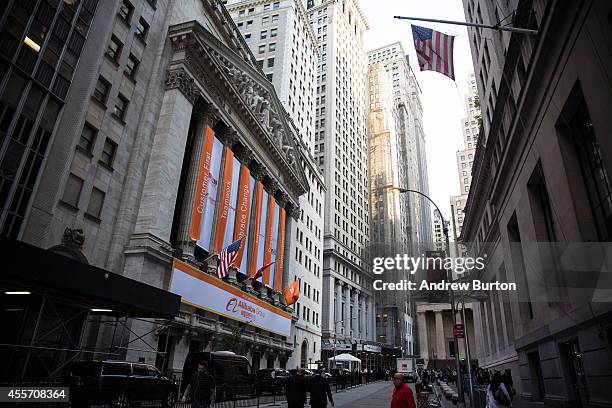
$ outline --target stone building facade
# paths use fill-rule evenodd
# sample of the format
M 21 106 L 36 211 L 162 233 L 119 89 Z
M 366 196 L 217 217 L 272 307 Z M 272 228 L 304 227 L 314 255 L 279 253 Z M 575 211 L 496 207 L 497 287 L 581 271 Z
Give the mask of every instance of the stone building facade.
M 606 1 L 561 2 L 544 0 L 507 2 L 503 5 L 484 1 L 464 0 L 466 21 L 493 24 L 505 16 L 513 16 L 513 26 L 538 30 L 537 35 L 489 32 L 469 29 L 473 59 L 483 114 L 483 129 L 476 149 L 472 180 L 461 239 L 472 248 L 472 254 L 488 253 L 486 269 L 478 278 L 487 281 L 517 282 L 518 292 L 490 291 L 488 300 L 473 304 L 476 330 L 481 333 L 476 344 L 480 366 L 502 371 L 510 370 L 519 393 L 530 399 L 561 407 L 611 407 L 612 401 L 609 391 L 612 373 L 612 310 L 609 296 L 600 298 L 596 271 L 610 270 L 595 251 L 588 255 L 590 266 L 583 270 L 584 243 L 610 241 L 610 180 L 612 149 L 608 135 L 612 129 L 610 120 L 612 55 L 602 50 L 612 47 L 612 27 L 606 18 L 612 15 L 611 4 Z M 572 254 L 570 263 L 566 249 L 569 242 L 583 249 Z
M 300 216 L 299 197 L 308 192 L 309 182 L 304 171 L 300 136 L 222 2 L 215 0 L 174 2 L 150 0 L 136 2 L 124 1 L 99 3 L 82 54 L 47 149 L 23 222 L 10 235 L 45 249 L 60 243 L 66 228 L 83 230 L 82 254 L 88 263 L 165 290 L 177 290 L 177 277 L 191 275 L 198 284 L 211 283 L 222 296 L 233 295 L 275 316 L 283 330 L 255 319 L 228 314 L 203 299 L 189 300 L 184 292 L 180 316 L 173 321 L 126 319 L 116 333 L 101 323 L 87 334 L 89 346 L 100 351 L 109 347 L 120 350 L 122 358 L 152 362 L 167 371 L 181 371 L 187 351 L 224 349 L 231 346 L 249 358 L 255 367 L 284 365 L 292 352 L 288 328 L 292 310 L 285 305 L 281 290 L 292 282 L 287 265 L 293 223 Z M 219 250 L 238 238 L 243 238 L 242 262 L 229 270 L 229 275 L 220 280 L 215 276 Z M 277 261 L 253 287 L 248 279 L 263 263 L 273 260 Z

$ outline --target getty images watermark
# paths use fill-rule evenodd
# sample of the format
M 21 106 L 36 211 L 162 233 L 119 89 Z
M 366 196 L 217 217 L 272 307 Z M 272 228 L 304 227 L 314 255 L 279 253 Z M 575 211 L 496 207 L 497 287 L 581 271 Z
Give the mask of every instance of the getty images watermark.
M 484 270 L 486 262 L 486 255 L 479 257 L 444 257 L 435 252 L 429 255 L 423 254 L 417 257 L 406 254 L 398 254 L 388 257 L 373 257 L 373 274 L 378 275 L 384 275 L 384 279 L 375 279 L 373 283 L 374 290 L 381 291 L 486 291 L 492 290 L 511 291 L 517 291 L 517 283 L 494 281 L 483 281 L 478 279 L 466 280 L 461 279 L 466 273 L 470 274 Z M 449 271 L 456 275 L 455 282 L 446 280 Z

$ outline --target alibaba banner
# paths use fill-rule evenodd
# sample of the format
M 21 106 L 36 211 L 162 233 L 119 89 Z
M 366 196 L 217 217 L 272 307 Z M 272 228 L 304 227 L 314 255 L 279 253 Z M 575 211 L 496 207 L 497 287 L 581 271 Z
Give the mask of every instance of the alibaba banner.
M 219 314 L 232 319 L 244 322 L 279 335 L 289 337 L 291 325 L 291 314 L 268 304 L 234 287 L 211 275 L 206 274 L 178 260 L 174 260 L 170 289 L 171 292 L 181 296 L 184 303 Z

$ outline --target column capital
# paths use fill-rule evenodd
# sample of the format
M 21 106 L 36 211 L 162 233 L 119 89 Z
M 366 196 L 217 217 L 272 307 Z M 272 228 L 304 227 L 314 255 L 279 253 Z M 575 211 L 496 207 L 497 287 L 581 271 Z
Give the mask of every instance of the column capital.
M 210 103 L 199 103 L 194 106 L 192 114 L 199 120 L 204 122 L 212 128 L 221 120 L 220 113 L 219 109 Z
M 291 202 L 288 206 L 287 211 L 288 213 L 293 219 L 298 220 L 300 216 L 300 212 L 301 213 L 299 205 L 291 204 Z
M 177 89 L 188 99 L 190 103 L 195 104 L 196 100 L 202 95 L 194 79 L 185 69 L 181 67 L 167 70 L 165 84 L 166 90 Z
M 268 180 L 270 180 L 266 183 L 267 185 L 266 186 L 269 193 L 269 194 L 274 195 L 275 195 L 278 190 L 279 190 L 280 186 L 278 181 L 274 179 L 269 177 Z
M 239 148 L 234 149 L 234 153 L 237 158 L 244 164 L 248 166 L 251 161 L 253 160 L 254 156 L 254 152 L 250 149 L 244 146 L 240 146 Z
M 229 127 L 223 131 L 219 133 L 219 135 L 221 139 L 226 146 L 230 148 L 233 148 L 240 139 L 239 133 L 237 131 Z
M 267 175 L 267 171 L 265 167 L 261 164 L 257 162 L 253 162 L 251 168 L 251 173 L 253 176 L 257 181 L 263 181 L 266 175 Z

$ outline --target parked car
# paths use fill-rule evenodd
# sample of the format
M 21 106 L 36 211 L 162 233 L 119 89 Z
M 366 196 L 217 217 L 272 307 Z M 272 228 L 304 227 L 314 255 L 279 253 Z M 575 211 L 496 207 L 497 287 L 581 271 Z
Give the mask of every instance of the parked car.
M 118 408 L 128 407 L 134 402 L 140 401 L 147 402 L 159 401 L 163 407 L 172 407 L 177 398 L 177 387 L 175 383 L 162 375 L 156 367 L 148 364 L 113 360 L 103 361 L 75 361 L 67 372 L 70 398 L 73 407 L 81 407 L 91 403 L 106 403 Z
M 254 397 L 256 393 L 256 385 L 257 379 L 247 358 L 228 351 L 219 351 L 215 352 L 189 352 L 184 362 L 181 386 L 181 396 L 192 378 L 191 377 L 196 371 L 199 362 L 207 362 L 210 373 L 215 380 L 216 385 L 215 394 L 215 401 L 219 402 L 239 398 Z
M 291 374 L 287 370 L 280 368 L 274 368 L 272 369 L 261 369 L 257 371 L 257 394 L 260 395 L 264 392 L 269 392 L 278 395 L 284 393 L 287 380 Z

